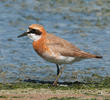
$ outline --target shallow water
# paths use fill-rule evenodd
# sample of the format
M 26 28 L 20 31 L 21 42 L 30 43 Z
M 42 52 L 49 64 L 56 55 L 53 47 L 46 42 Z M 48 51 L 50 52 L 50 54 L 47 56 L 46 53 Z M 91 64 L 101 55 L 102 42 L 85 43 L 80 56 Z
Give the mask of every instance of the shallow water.
M 99 79 L 98 75 L 101 76 L 106 76 L 110 75 L 110 56 L 109 58 L 110 52 L 109 53 L 110 45 L 110 2 L 106 0 L 50 0 L 23 0 L 25 1 L 19 0 L 1 0 L 0 3 L 0 82 L 15 82 L 26 79 L 43 80 L 54 80 L 56 75 L 56 66 L 53 64 L 49 63 L 45 61 L 36 54 L 32 47 L 32 41 L 26 37 L 19 39 L 16 37 L 20 34 L 27 30 L 27 27 L 31 24 L 35 23 L 44 25 L 47 32 L 52 33 L 65 39 L 75 44 L 76 46 L 85 51 L 90 52 L 94 54 L 101 55 L 103 56 L 103 59 L 98 60 L 94 59 L 85 60 L 71 65 L 66 65 L 66 66 L 65 70 L 60 79 L 60 81 L 74 81 L 79 80 L 77 81 L 89 80 L 88 77 L 92 80 L 97 80 Z

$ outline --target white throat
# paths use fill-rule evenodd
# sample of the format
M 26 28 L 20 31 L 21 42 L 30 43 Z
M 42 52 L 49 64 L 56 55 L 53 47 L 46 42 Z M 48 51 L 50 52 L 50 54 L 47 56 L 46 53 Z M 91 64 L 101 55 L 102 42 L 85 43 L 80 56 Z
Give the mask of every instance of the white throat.
M 33 40 L 36 41 L 40 39 L 41 37 L 41 35 L 38 35 L 31 33 L 27 35 L 29 36 L 28 37 Z

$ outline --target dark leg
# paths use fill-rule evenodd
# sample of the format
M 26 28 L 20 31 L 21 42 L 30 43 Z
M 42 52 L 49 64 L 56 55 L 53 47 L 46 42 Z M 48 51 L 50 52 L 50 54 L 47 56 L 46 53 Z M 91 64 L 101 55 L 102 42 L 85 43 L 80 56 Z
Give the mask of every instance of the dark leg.
M 57 68 L 57 77 L 60 71 L 60 69 L 58 64 L 56 64 Z
M 57 76 L 53 84 L 55 87 L 57 84 L 58 80 L 62 73 L 64 69 L 64 67 L 61 67 L 59 70 L 59 65 L 57 64 L 56 63 L 57 67 Z

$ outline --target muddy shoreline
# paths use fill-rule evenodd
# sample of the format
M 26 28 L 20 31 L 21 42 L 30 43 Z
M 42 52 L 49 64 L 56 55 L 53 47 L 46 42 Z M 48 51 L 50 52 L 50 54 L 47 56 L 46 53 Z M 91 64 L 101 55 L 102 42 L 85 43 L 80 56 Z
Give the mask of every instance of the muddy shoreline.
M 107 78 L 101 82 L 96 84 L 92 83 L 91 84 L 79 83 L 77 82 L 70 85 L 65 85 L 59 84 L 58 86 L 54 86 L 50 83 L 49 85 L 49 83 L 41 84 L 43 83 L 26 82 L 10 83 L 2 84 L 1 82 L 0 87 L 0 100 L 83 100 L 109 100 L 110 96 L 110 78 Z

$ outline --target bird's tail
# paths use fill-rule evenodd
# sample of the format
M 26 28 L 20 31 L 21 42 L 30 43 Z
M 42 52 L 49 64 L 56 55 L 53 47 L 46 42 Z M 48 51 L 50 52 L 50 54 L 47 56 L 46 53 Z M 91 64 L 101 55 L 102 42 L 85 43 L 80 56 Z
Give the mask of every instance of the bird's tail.
M 100 56 L 97 56 L 96 54 L 95 58 L 99 58 L 99 59 L 104 57 Z
M 90 53 L 84 52 L 82 50 L 81 56 L 85 58 L 96 58 L 100 59 L 104 57 L 96 55 Z

